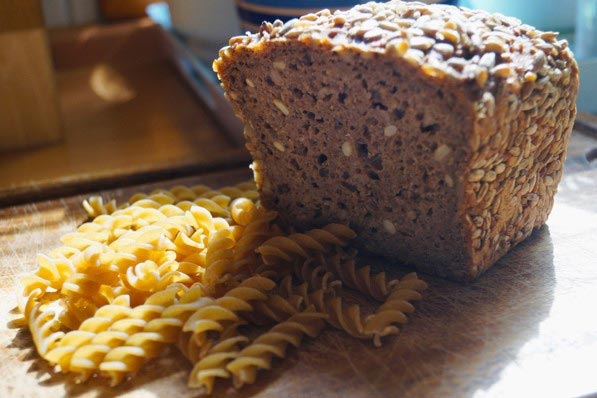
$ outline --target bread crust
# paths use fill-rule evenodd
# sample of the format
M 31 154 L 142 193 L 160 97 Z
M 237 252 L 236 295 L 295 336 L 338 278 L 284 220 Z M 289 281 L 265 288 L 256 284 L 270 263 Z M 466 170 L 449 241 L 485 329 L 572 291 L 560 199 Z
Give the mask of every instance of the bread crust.
M 310 53 L 316 59 L 326 53 L 335 56 L 342 65 L 362 65 L 367 62 L 378 70 L 391 61 L 395 70 L 445 92 L 461 107 L 462 128 L 458 130 L 461 136 L 448 144 L 445 137 L 438 141 L 426 157 L 459 156 L 450 172 L 439 186 L 452 192 L 456 204 L 451 209 L 455 216 L 453 231 L 454 257 L 446 256 L 447 251 L 422 255 L 398 243 L 393 243 L 387 233 L 403 232 L 395 220 L 379 220 L 382 232 L 370 233 L 367 222 L 359 222 L 363 246 L 375 252 L 411 263 L 421 270 L 461 281 L 473 280 L 545 222 L 552 208 L 576 111 L 575 101 L 578 90 L 578 69 L 565 40 L 557 40 L 557 33 L 539 31 L 513 18 L 448 6 L 393 1 L 388 3 L 367 3 L 347 11 L 331 13 L 326 10 L 285 23 L 264 23 L 258 33 L 232 38 L 229 46 L 222 49 L 214 67 L 237 114 L 245 121 L 248 147 L 255 160 L 255 177 L 264 203 L 287 214 L 289 221 L 301 227 L 324 222 L 309 216 L 309 210 L 291 204 L 279 206 L 289 195 L 275 190 L 282 177 L 275 171 L 290 161 L 290 155 L 273 160 L 266 152 L 284 151 L 287 144 L 261 136 L 265 133 L 274 136 L 277 132 L 268 128 L 274 111 L 289 123 L 303 118 L 279 98 L 274 98 L 268 108 L 251 106 L 255 95 L 268 95 L 269 91 L 259 91 L 262 80 L 257 73 L 254 83 L 251 66 L 266 60 L 271 61 L 273 84 L 288 89 L 284 69 L 274 72 L 284 61 L 284 54 Z M 329 211 L 335 218 L 324 221 L 352 221 L 336 211 Z M 343 138 L 336 137 L 315 145 L 325 147 L 330 141 L 341 147 Z M 318 79 L 314 68 L 309 79 Z M 423 222 L 421 229 L 433 229 Z M 394 124 L 386 133 L 393 133 Z M 412 209 L 404 209 L 405 216 Z

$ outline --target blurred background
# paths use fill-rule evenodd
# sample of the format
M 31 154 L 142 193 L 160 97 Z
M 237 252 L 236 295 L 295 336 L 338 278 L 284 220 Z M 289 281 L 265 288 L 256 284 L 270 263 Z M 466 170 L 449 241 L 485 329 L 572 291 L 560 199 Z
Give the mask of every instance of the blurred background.
M 0 0 L 0 190 L 0 206 L 199 173 L 248 165 L 250 160 L 243 146 L 242 127 L 229 108 L 210 64 L 229 37 L 258 28 L 262 20 L 289 19 L 324 8 L 347 8 L 359 2 L 352 0 L 313 0 L 291 1 L 258 0 L 170 0 L 166 2 L 151 0 Z M 554 30 L 570 41 L 581 69 L 581 91 L 578 103 L 581 113 L 576 127 L 588 134 L 582 141 L 590 154 L 593 143 L 588 137 L 597 131 L 597 19 L 597 0 L 434 0 L 427 3 L 444 3 L 482 9 L 514 16 L 543 30 Z

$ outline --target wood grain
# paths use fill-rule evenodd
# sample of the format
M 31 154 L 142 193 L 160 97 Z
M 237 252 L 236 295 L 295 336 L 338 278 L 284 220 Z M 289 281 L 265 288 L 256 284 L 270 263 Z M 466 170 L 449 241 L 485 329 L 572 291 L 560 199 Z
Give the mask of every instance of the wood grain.
M 399 338 L 388 338 L 383 349 L 373 348 L 370 343 L 355 340 L 330 329 L 318 339 L 309 341 L 299 350 L 292 350 L 287 361 L 276 361 L 273 371 L 261 373 L 257 384 L 236 393 L 220 385 L 214 397 L 340 397 L 344 398 L 387 397 L 519 397 L 524 396 L 563 397 L 597 394 L 594 360 L 597 356 L 597 320 L 593 306 L 597 299 L 597 169 L 592 162 L 581 169 L 577 161 L 596 140 L 577 146 L 576 141 L 586 139 L 574 133 L 565 174 L 549 222 L 505 257 L 475 283 L 465 286 L 423 275 L 431 285 Z M 5 397 L 160 397 L 164 396 L 193 397 L 196 393 L 185 386 L 190 365 L 174 351 L 148 364 L 136 378 L 112 390 L 101 379 L 77 386 L 68 375 L 55 374 L 34 352 L 29 333 L 7 328 L 6 323 L 15 314 L 7 315 L 15 304 L 15 286 L 18 274 L 35 269 L 35 252 L 46 252 L 59 244 L 59 236 L 75 229 L 86 217 L 80 206 L 83 195 L 0 210 L 0 375 L 0 396 Z M 249 169 L 244 169 L 103 192 L 106 198 L 125 198 L 133 192 L 184 183 L 203 183 L 220 186 L 250 178 Z M 405 272 L 400 267 L 377 260 L 375 264 L 393 274 Z
M 26 148 L 55 141 L 61 138 L 63 133 L 56 92 L 56 88 L 46 32 L 42 27 L 37 29 L 17 30 L 0 33 L 0 107 L 1 111 L 0 124 L 0 153 L 9 150 Z M 4 12 L 0 8 L 0 15 Z

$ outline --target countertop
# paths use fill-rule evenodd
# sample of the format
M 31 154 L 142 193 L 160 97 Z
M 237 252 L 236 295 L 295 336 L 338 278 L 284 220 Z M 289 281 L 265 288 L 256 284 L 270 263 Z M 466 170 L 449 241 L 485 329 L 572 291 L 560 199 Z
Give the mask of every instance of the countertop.
M 567 397 L 597 394 L 595 363 L 597 356 L 597 319 L 594 308 L 597 297 L 597 162 L 587 160 L 587 150 L 597 146 L 596 139 L 575 131 L 570 145 L 568 159 L 553 211 L 546 225 L 513 250 L 475 283 L 462 285 L 424 275 L 430 286 L 400 336 L 389 338 L 381 349 L 329 329 L 318 339 L 307 341 L 299 350 L 291 349 L 286 361 L 275 361 L 272 371 L 260 372 L 257 384 L 236 392 L 220 387 L 214 397 L 316 397 L 369 398 L 398 396 L 407 397 L 518 397 L 522 396 Z M 85 194 L 0 209 L 0 385 L 0 396 L 5 397 L 148 397 L 175 396 L 182 398 L 195 396 L 196 392 L 185 386 L 190 366 L 175 352 L 152 361 L 133 379 L 115 388 L 108 388 L 104 381 L 95 379 L 85 384 L 75 384 L 69 375 L 56 374 L 35 352 L 28 331 L 7 328 L 7 320 L 14 318 L 15 291 L 18 275 L 36 268 L 35 253 L 48 251 L 59 244 L 59 236 L 75 229 L 87 217 L 80 204 Z M 204 183 L 217 187 L 250 178 L 250 169 L 244 167 L 234 170 L 100 192 L 105 198 L 124 199 L 133 192 L 178 184 Z M 397 265 L 378 260 L 373 262 L 391 274 L 406 272 Z

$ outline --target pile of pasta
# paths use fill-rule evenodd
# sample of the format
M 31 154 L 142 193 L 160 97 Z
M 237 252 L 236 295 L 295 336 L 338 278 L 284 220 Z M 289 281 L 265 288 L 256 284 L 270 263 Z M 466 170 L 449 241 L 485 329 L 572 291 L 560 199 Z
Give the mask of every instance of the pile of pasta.
M 113 200 L 104 204 L 102 197 L 93 197 L 82 203 L 91 219 L 61 238 L 62 246 L 38 257 L 39 267 L 34 273 L 22 278 L 18 303 L 39 355 L 56 366 L 57 371 L 74 373 L 80 382 L 94 375 L 109 377 L 113 386 L 134 375 L 147 361 L 161 355 L 168 346 L 177 346 L 193 365 L 188 385 L 210 394 L 217 379 L 230 379 L 235 387 L 254 382 L 258 371 L 271 368 L 273 359 L 285 357 L 288 346 L 298 347 L 305 336 L 313 338 L 319 335 L 326 324 L 344 331 L 355 338 L 370 339 L 379 347 L 384 336 L 396 334 L 414 308 L 411 302 L 420 299 L 426 284 L 413 273 L 388 281 L 384 273 L 372 273 L 370 267 L 356 267 L 356 250 L 349 247 L 356 234 L 346 225 L 334 224 L 300 233 L 284 228 L 277 223 L 277 214 L 260 206 L 254 184 L 249 182 L 216 190 L 202 185 L 191 187 L 180 186 L 147 194 L 137 194 L 118 208 Z M 349 289 L 381 302 L 373 312 L 362 314 L 359 304 L 349 304 L 342 294 Z

